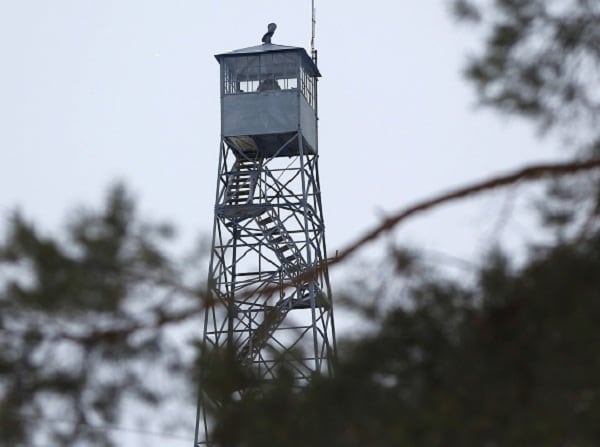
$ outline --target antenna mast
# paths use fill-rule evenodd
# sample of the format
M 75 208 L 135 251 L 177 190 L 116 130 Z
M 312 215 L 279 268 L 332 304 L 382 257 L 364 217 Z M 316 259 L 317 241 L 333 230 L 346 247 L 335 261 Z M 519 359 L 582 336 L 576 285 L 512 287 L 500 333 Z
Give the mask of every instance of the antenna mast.
M 317 63 L 317 51 L 315 48 L 315 37 L 316 21 L 316 17 L 315 0 L 312 0 L 312 24 L 311 45 L 311 55 L 312 59 L 315 64 Z

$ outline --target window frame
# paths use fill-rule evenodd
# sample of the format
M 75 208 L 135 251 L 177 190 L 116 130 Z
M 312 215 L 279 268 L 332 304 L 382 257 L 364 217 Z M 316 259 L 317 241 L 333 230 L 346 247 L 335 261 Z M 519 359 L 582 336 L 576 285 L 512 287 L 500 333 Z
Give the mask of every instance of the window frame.
M 226 96 L 240 94 L 253 94 L 262 92 L 261 87 L 265 81 L 278 86 L 277 90 L 295 90 L 299 88 L 300 81 L 298 67 L 302 65 L 299 52 L 268 52 L 256 54 L 237 55 L 224 57 L 222 61 L 222 95 Z M 277 65 L 283 66 L 283 70 L 278 74 L 276 69 Z M 276 90 L 270 88 L 267 90 Z

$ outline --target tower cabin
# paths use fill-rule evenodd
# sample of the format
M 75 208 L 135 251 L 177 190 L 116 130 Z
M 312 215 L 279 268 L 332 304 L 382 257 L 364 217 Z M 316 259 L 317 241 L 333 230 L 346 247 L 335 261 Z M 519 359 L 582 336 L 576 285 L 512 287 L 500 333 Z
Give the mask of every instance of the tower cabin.
M 223 137 L 228 143 L 249 158 L 264 158 L 317 153 L 317 96 L 316 79 L 320 74 L 316 65 L 303 48 L 264 43 L 262 45 L 241 49 L 215 56 L 220 65 L 221 95 L 221 126 Z

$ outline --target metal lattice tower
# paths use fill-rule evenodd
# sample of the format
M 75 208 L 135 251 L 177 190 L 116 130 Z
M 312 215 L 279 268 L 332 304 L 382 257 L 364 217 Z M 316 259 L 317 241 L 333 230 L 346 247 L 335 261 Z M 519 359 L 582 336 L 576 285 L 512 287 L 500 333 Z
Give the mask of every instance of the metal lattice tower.
M 314 374 L 331 375 L 335 338 L 330 285 L 325 264 L 327 259 L 318 167 L 317 102 L 317 78 L 321 76 L 316 65 L 303 48 L 271 44 L 269 35 L 265 44 L 215 56 L 220 64 L 221 92 L 221 137 L 212 248 L 209 276 L 210 291 L 216 304 L 206 311 L 203 340 L 209 348 L 233 347 L 242 364 L 253 369 L 265 383 L 276 379 L 274 368 L 282 360 L 292 370 L 299 385 L 308 382 Z M 198 406 L 195 445 L 207 445 L 206 436 L 210 424 L 204 410 L 207 405 L 220 405 L 201 392 Z M 303 273 L 315 269 L 319 274 L 303 280 Z M 299 348 L 302 355 L 288 355 Z

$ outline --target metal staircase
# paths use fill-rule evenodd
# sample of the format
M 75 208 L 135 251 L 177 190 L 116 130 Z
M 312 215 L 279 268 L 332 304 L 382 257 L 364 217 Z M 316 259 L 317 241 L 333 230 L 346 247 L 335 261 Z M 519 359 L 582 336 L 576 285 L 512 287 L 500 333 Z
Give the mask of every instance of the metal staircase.
M 254 193 L 259 175 L 260 169 L 260 161 L 256 160 L 242 159 L 238 159 L 235 163 L 232 170 L 227 175 L 227 186 L 224 201 L 224 206 L 237 206 L 251 204 L 253 200 Z
M 296 290 L 288 296 L 283 298 L 274 305 L 269 307 L 262 322 L 252 332 L 246 343 L 239 351 L 239 358 L 244 362 L 252 362 L 263 348 L 283 321 L 290 310 L 311 307 L 310 290 L 312 285 L 315 297 L 315 305 L 319 307 L 325 304 L 324 295 L 316 283 L 312 282 L 297 286 Z M 256 218 L 258 225 L 269 247 L 276 255 L 281 265 L 281 270 L 283 281 L 292 281 L 308 270 L 308 265 L 293 239 L 279 218 L 274 209 L 270 209 L 264 214 Z
M 257 218 L 257 222 L 268 245 L 276 255 L 280 262 L 282 270 L 289 279 L 293 279 L 301 271 L 306 270 L 307 264 L 294 241 L 277 214 L 274 209 L 269 209 L 266 213 Z
M 226 187 L 218 212 L 230 222 L 224 225 L 236 225 L 245 221 L 244 228 L 255 228 L 267 247 L 277 258 L 279 265 L 279 276 L 283 282 L 294 283 L 300 275 L 309 270 L 309 266 L 298 245 L 279 216 L 277 206 L 261 204 L 258 185 L 261 171 L 261 159 L 238 158 L 226 174 Z M 311 307 L 311 288 L 314 295 L 314 305 L 318 307 L 328 306 L 326 297 L 316 282 L 310 281 L 288 288 L 291 292 L 273 305 L 264 304 L 263 320 L 248 330 L 249 334 L 238 351 L 238 356 L 243 363 L 250 364 L 259 356 L 261 351 L 282 323 L 289 311 L 293 309 L 306 309 Z

